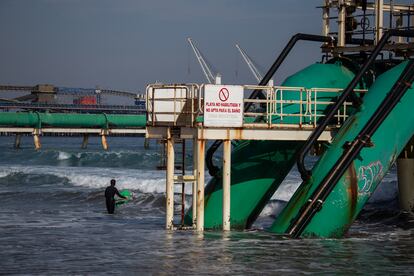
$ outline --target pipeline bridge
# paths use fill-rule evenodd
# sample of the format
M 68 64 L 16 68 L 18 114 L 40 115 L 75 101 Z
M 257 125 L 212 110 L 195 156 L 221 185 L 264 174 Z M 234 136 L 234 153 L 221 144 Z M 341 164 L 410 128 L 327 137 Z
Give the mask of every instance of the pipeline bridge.
M 48 84 L 39 84 L 34 86 L 14 85 L 0 85 L 0 92 L 8 92 L 8 97 L 0 97 L 0 135 L 16 136 L 15 144 L 16 148 L 20 147 L 22 135 L 33 135 L 34 145 L 37 150 L 41 148 L 40 136 L 83 136 L 82 148 L 87 146 L 89 136 L 101 136 L 103 149 L 108 149 L 107 136 L 144 136 L 146 121 L 145 98 L 143 94 L 109 89 L 101 89 L 58 87 Z M 104 96 L 118 97 L 118 102 L 124 102 L 121 104 L 103 104 L 102 100 Z M 20 92 L 29 92 L 24 95 L 13 95 Z

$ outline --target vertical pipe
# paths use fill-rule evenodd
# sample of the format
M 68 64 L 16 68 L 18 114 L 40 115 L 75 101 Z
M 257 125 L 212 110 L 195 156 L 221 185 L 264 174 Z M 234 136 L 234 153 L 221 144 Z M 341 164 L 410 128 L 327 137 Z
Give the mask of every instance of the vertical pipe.
M 174 161 L 175 157 L 174 146 L 174 142 L 172 138 L 167 139 L 167 154 L 166 187 L 166 229 L 169 230 L 173 230 L 174 203 Z
M 197 178 L 197 213 L 196 222 L 197 220 L 196 227 L 197 231 L 203 231 L 204 229 L 204 177 L 205 151 L 205 140 L 198 139 L 197 142 Z
M 397 161 L 398 183 L 399 193 L 399 204 L 401 209 L 410 213 L 414 213 L 414 185 L 413 187 L 414 179 L 414 158 L 398 158 Z
M 83 139 L 81 147 L 82 149 L 86 149 L 87 148 L 89 135 L 88 134 L 84 134 L 83 137 Z
M 198 156 L 197 158 L 198 150 L 198 144 L 196 139 L 193 139 L 193 175 L 195 179 L 192 186 L 192 223 L 194 228 L 196 224 L 197 212 L 197 178 Z
M 329 24 L 329 12 L 330 8 L 329 7 L 329 0 L 325 0 L 324 2 L 324 6 L 322 9 L 322 35 L 324 36 L 328 36 L 330 31 Z
M 375 0 L 375 45 L 378 43 L 381 38 L 383 34 L 383 0 Z
M 41 148 L 40 134 L 40 130 L 39 129 L 35 129 L 33 133 L 34 145 L 36 150 L 40 150 Z
M 222 219 L 223 231 L 229 231 L 230 229 L 230 198 L 231 164 L 231 144 L 230 140 L 225 140 L 223 143 L 223 204 L 222 215 L 223 215 Z
M 345 45 L 345 34 L 346 30 L 345 26 L 346 20 L 346 8 L 345 4 L 343 0 L 342 0 L 339 2 L 338 21 L 338 42 L 337 46 L 342 47 L 346 46 Z
M 14 146 L 15 149 L 19 149 L 20 148 L 21 140 L 21 134 L 16 134 Z

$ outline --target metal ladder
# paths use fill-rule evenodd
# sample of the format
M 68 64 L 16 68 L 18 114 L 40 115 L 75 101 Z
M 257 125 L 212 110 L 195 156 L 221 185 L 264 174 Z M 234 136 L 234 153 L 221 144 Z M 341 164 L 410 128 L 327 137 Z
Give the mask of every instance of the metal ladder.
M 195 174 L 186 175 L 186 143 L 185 139 L 175 139 L 174 142 L 175 149 L 174 172 L 174 185 L 181 185 L 181 202 L 178 204 L 182 206 L 181 207 L 179 213 L 174 213 L 174 217 L 179 215 L 180 219 L 180 223 L 176 225 L 177 228 L 182 229 L 192 229 L 192 226 L 190 227 L 184 225 L 185 209 L 186 198 L 185 191 L 185 184 L 188 182 L 194 182 L 196 178 Z M 161 140 L 158 142 L 162 145 L 161 148 L 161 160 L 160 165 L 157 166 L 157 169 L 162 170 L 166 170 L 166 145 L 165 141 Z M 181 147 L 175 146 L 177 145 L 181 145 Z

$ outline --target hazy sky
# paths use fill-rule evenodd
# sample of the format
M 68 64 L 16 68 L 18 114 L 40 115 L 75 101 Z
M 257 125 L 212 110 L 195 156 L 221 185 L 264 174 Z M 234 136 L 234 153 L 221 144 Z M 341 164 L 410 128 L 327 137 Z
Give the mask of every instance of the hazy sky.
M 186 40 L 187 37 L 192 37 L 209 62 L 223 75 L 223 83 L 237 83 L 252 84 L 256 82 L 234 46 L 238 42 L 258 64 L 267 69 L 292 35 L 298 32 L 320 34 L 321 24 L 321 11 L 315 7 L 322 3 L 317 0 L 168 0 L 0 0 L 0 83 L 31 85 L 42 83 L 51 83 L 59 86 L 108 88 L 133 91 L 144 91 L 146 84 L 158 81 L 169 83 L 195 82 L 200 83 L 205 82 L 202 73 Z M 320 59 L 318 44 L 302 43 L 289 58 L 276 77 L 277 82 L 293 72 Z

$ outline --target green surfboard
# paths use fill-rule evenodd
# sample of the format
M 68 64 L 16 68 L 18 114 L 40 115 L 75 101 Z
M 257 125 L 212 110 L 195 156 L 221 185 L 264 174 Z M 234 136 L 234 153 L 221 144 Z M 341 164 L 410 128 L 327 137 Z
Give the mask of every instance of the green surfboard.
M 120 190 L 119 192 L 122 196 L 126 197 L 126 199 L 122 198 L 117 198 L 115 201 L 116 206 L 117 206 L 130 202 L 133 198 L 133 193 L 130 191 L 126 189 L 122 189 L 124 190 Z

